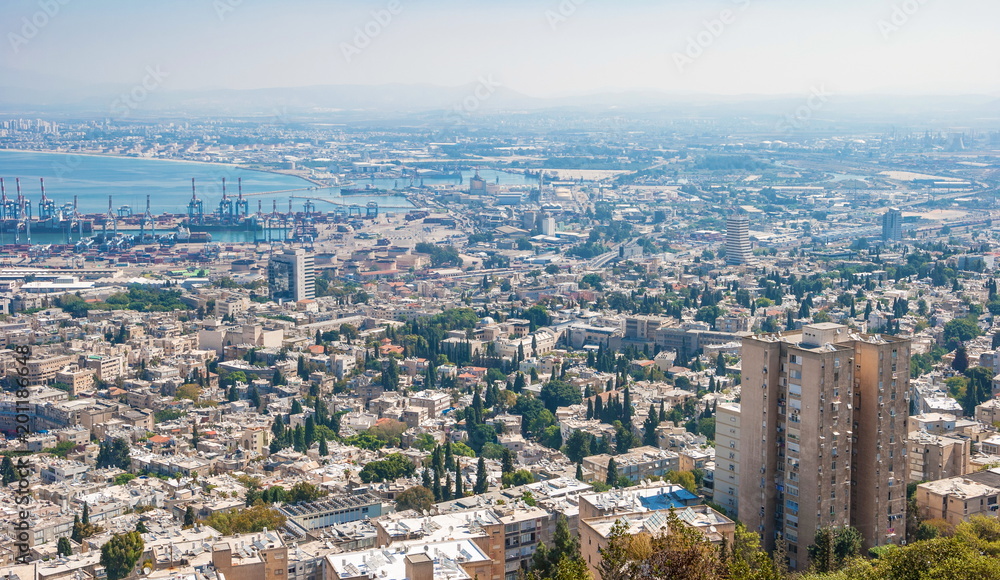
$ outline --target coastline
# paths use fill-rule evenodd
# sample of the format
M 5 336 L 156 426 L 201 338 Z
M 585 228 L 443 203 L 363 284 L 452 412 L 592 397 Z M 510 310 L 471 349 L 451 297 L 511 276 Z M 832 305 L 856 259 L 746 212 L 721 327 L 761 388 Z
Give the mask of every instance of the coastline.
M 159 157 L 141 157 L 115 154 L 70 152 L 54 150 L 40 150 L 8 148 L 0 148 L 0 155 L 5 152 L 35 154 L 89 157 L 147 161 L 159 161 L 177 163 L 184 163 L 260 172 L 297 178 L 308 183 L 323 187 L 330 187 L 320 182 L 298 175 L 280 170 L 272 170 L 247 166 L 238 164 L 200 161 Z

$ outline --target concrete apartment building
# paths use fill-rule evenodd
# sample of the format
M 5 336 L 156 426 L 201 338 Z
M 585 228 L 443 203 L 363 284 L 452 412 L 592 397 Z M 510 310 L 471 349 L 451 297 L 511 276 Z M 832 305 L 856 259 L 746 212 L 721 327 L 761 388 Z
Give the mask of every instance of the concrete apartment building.
M 909 434 L 907 459 L 909 468 L 908 481 L 912 483 L 937 480 L 967 475 L 971 470 L 971 452 L 972 442 L 970 438 L 941 436 L 921 431 Z
M 420 391 L 412 395 L 409 399 L 409 405 L 413 407 L 419 407 L 426 408 L 429 415 L 433 417 L 439 416 L 441 412 L 447 409 L 451 406 L 451 397 L 449 393 L 441 391 Z
M 784 541 L 792 570 L 808 566 L 807 546 L 812 543 L 816 529 L 826 526 L 854 526 L 862 532 L 865 548 L 898 543 L 904 536 L 907 468 L 906 453 L 910 342 L 888 336 L 851 334 L 845 325 L 822 323 L 804 326 L 801 330 L 743 339 L 743 373 L 738 454 L 741 477 L 738 499 L 739 519 L 761 534 L 765 548 L 773 550 L 777 541 Z
M 124 374 L 127 364 L 126 358 L 122 356 L 89 355 L 81 359 L 81 364 L 86 368 L 94 371 L 98 379 L 104 382 L 112 382 Z
M 655 510 L 602 516 L 580 520 L 579 529 L 581 555 L 593 578 L 600 578 L 598 567 L 602 559 L 601 551 L 609 545 L 612 527 L 620 521 L 628 525 L 626 533 L 632 535 L 646 534 L 652 536 L 669 533 L 667 510 Z M 736 523 L 706 505 L 698 505 L 676 510 L 676 514 L 684 525 L 700 530 L 709 541 L 717 545 L 731 545 L 735 534 Z
M 1000 422 L 1000 399 L 993 398 L 981 404 L 976 406 L 974 414 L 976 420 L 987 425 L 995 425 Z
M 396 547 L 400 542 L 407 543 L 412 542 L 429 543 L 467 540 L 473 542 L 492 562 L 487 574 L 480 574 L 481 580 L 516 580 L 518 574 L 528 569 L 537 546 L 542 542 L 550 544 L 554 519 L 550 513 L 540 508 L 520 504 L 516 506 L 498 506 L 492 509 L 466 510 L 421 517 L 392 517 L 375 521 L 378 545 Z
M 962 477 L 956 477 L 921 484 L 917 486 L 915 497 L 920 516 L 925 519 L 942 519 L 954 526 L 976 515 L 984 515 L 995 519 L 1000 502 L 1000 488 Z
M 736 517 L 739 509 L 740 472 L 740 454 L 739 450 L 740 434 L 740 403 L 721 403 L 716 406 L 716 446 L 713 501 L 724 508 L 730 517 Z
M 265 580 L 284 579 L 288 560 L 288 549 L 282 541 L 278 532 L 264 532 L 257 534 L 243 536 L 214 544 L 212 548 L 212 562 L 216 570 L 228 580 Z
M 627 477 L 634 483 L 650 477 L 661 477 L 672 471 L 679 469 L 679 457 L 677 453 L 650 446 L 641 446 L 633 449 L 625 453 L 613 456 L 606 454 L 602 454 L 585 457 L 582 462 L 584 470 L 592 472 L 598 480 L 604 481 L 610 459 L 614 457 L 618 475 Z
M 30 359 L 27 363 L 28 373 L 27 378 L 30 385 L 48 385 L 54 382 L 57 373 L 69 365 L 77 363 L 77 357 L 72 355 L 60 355 L 48 357 L 43 359 Z

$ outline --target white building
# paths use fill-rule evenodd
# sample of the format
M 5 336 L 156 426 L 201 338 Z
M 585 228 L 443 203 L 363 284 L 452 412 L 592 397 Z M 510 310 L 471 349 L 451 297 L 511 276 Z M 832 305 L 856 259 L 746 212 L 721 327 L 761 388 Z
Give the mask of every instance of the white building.
M 302 249 L 286 249 L 280 254 L 271 255 L 268 267 L 268 280 L 271 300 L 296 302 L 315 298 L 315 281 L 314 256 Z

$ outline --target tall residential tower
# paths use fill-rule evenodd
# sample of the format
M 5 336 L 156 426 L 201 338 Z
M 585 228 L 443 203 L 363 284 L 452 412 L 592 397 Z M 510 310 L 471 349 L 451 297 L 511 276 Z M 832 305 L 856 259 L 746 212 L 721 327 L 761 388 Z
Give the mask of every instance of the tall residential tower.
M 863 535 L 865 548 L 899 543 L 905 536 L 906 484 L 906 420 L 908 415 L 909 341 L 888 336 L 852 334 L 846 326 L 830 323 L 806 325 L 801 330 L 743 339 L 742 392 L 738 421 L 739 519 L 760 533 L 768 550 L 783 541 L 793 570 L 808 567 L 807 546 L 812 544 L 817 528 L 855 526 Z
M 744 265 L 749 263 L 752 258 L 752 250 L 749 237 L 749 220 L 747 216 L 735 214 L 727 218 L 726 249 L 726 256 L 727 264 L 732 265 Z
M 888 242 L 898 242 L 902 240 L 902 214 L 901 210 L 894 208 L 890 208 L 882 217 L 882 240 Z

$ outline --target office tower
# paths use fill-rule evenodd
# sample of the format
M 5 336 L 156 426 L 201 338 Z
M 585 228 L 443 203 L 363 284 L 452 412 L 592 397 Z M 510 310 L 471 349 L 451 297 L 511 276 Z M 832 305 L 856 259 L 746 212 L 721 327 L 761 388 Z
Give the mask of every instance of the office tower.
M 273 301 L 296 301 L 315 298 L 315 284 L 314 257 L 302 249 L 286 249 L 282 253 L 271 255 L 268 267 L 268 279 L 270 296 Z
M 749 263 L 752 257 L 752 251 L 749 236 L 749 219 L 744 215 L 732 215 L 727 220 L 726 250 L 727 254 L 727 264 L 732 265 L 744 265 Z
M 891 208 L 883 215 L 882 222 L 882 240 L 888 242 L 897 242 L 902 240 L 902 213 L 899 209 Z
M 805 569 L 808 565 L 807 546 L 812 545 L 817 528 L 855 526 L 864 536 L 864 548 L 898 543 L 904 538 L 906 481 L 905 449 L 909 366 L 909 341 L 887 336 L 850 334 L 846 326 L 830 323 L 806 325 L 801 330 L 743 339 L 741 410 L 739 414 L 739 519 L 761 534 L 765 547 L 771 551 L 779 540 L 784 542 L 792 569 Z

